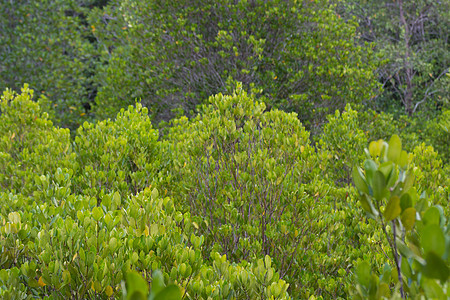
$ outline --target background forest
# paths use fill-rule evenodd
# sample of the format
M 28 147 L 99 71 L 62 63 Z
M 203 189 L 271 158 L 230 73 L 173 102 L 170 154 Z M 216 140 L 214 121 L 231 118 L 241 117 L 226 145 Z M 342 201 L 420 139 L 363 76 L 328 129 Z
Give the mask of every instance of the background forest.
M 148 299 L 449 299 L 450 233 L 449 215 L 450 151 L 450 53 L 449 49 L 450 1 L 282 0 L 213 1 L 95 0 L 1 0 L 0 13 L 0 146 L 0 293 L 1 299 Z

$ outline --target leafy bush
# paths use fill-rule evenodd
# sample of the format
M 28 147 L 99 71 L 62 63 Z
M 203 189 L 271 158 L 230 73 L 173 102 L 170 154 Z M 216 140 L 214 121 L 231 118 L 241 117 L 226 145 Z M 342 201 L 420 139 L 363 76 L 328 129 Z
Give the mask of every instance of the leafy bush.
M 290 285 L 291 296 L 304 298 L 314 294 L 332 298 L 344 297 L 350 281 L 346 275 L 349 268 L 348 254 L 353 258 L 362 257 L 362 252 L 358 250 L 361 245 L 357 234 L 371 234 L 370 227 L 355 229 L 350 217 L 357 209 L 348 198 L 350 190 L 337 188 L 319 179 L 328 163 L 310 145 L 308 134 L 293 113 L 289 114 L 278 110 L 265 111 L 265 104 L 256 101 L 238 86 L 237 90 L 230 96 L 217 95 L 209 99 L 211 104 L 203 106 L 198 116 L 190 121 L 186 118 L 175 120 L 167 139 L 174 144 L 172 185 L 168 188 L 181 210 L 189 210 L 201 234 L 205 235 L 205 249 L 224 253 L 233 261 L 271 255 L 282 276 Z M 380 262 L 384 260 L 377 256 L 378 252 L 372 252 L 371 259 Z M 338 208 L 350 210 L 341 214 L 337 213 Z
M 97 106 L 96 112 L 101 118 L 114 116 L 121 108 L 131 104 L 132 99 L 139 98 L 157 121 L 170 119 L 174 114 L 173 109 L 181 110 L 188 114 L 211 95 L 219 93 L 231 93 L 236 81 L 243 83 L 244 87 L 258 95 L 263 95 L 270 106 L 296 111 L 303 122 L 309 127 L 318 125 L 313 122 L 323 119 L 329 108 L 343 108 L 347 102 L 357 103 L 372 97 L 377 87 L 374 76 L 374 67 L 371 48 L 356 46 L 353 37 L 357 26 L 353 21 L 343 22 L 326 0 L 314 1 L 181 1 L 112 1 L 103 11 L 98 10 L 91 14 L 90 20 L 103 51 L 102 56 L 106 64 L 98 74 L 97 79 L 101 87 L 96 100 Z
M 341 171 L 329 155 L 338 154 L 345 158 L 345 164 L 362 159 L 351 149 L 363 143 L 366 134 L 357 127 L 358 113 L 348 107 L 347 111 L 330 117 L 319 146 L 315 148 L 310 144 L 309 135 L 294 113 L 286 113 L 275 109 L 269 110 L 239 86 L 231 96 L 215 95 L 191 121 L 185 117 L 175 120 L 162 140 L 152 126 L 146 109 L 138 103 L 119 113 L 114 121 L 108 120 L 95 124 L 84 123 L 71 142 L 69 129 L 56 129 L 40 106 L 49 104 L 44 96 L 32 102 L 33 93 L 26 85 L 18 95 L 8 90 L 3 95 L 0 105 L 0 249 L 0 295 L 1 299 L 52 298 L 63 299 L 118 298 L 122 295 L 144 297 L 149 293 L 157 297 L 158 281 L 178 289 L 185 299 L 281 299 L 319 297 L 327 299 L 349 298 L 354 272 L 362 279 L 360 291 L 364 297 L 370 294 L 377 279 L 367 278 L 367 264 L 354 268 L 362 261 L 371 261 L 370 267 L 379 270 L 388 263 L 383 274 L 390 274 L 388 253 L 393 245 L 392 240 L 384 240 L 375 220 L 366 221 L 357 204 L 357 190 L 334 179 L 347 175 L 332 173 Z M 408 167 L 403 170 L 404 152 L 399 167 L 384 158 L 383 149 L 366 164 L 366 179 L 373 168 L 394 183 L 394 189 L 383 191 L 399 196 L 402 215 L 396 222 L 403 225 L 411 220 L 410 208 L 425 213 L 415 219 L 417 231 L 408 231 L 398 249 L 403 256 L 402 266 L 409 266 L 403 278 L 413 275 L 404 285 L 406 293 L 431 293 L 414 283 L 418 273 L 432 279 L 423 285 L 433 289 L 447 269 L 439 267 L 437 274 L 427 266 L 430 253 L 427 242 L 415 236 L 431 234 L 439 240 L 448 235 L 445 215 L 448 211 L 449 184 L 446 167 L 431 147 L 420 145 L 408 159 Z M 448 258 L 447 250 L 442 252 L 442 244 L 429 266 Z M 368 153 L 376 153 L 385 143 L 379 141 L 370 145 Z M 366 202 L 378 196 L 373 187 L 366 190 Z M 346 138 L 332 139 L 332 127 Z M 378 282 L 396 284 L 384 275 Z M 432 205 L 441 205 L 430 208 L 424 199 L 427 193 Z M 440 229 L 427 229 L 429 224 L 438 224 Z M 151 277 L 155 270 L 161 270 L 161 276 Z M 412 185 L 412 174 L 416 179 L 416 187 L 406 188 Z M 398 142 L 391 142 L 388 147 L 398 148 Z M 416 245 L 412 255 L 406 248 Z M 391 205 L 383 203 L 387 212 Z M 389 160 L 395 155 L 388 151 Z
M 145 188 L 146 182 L 138 182 L 139 170 L 133 169 L 131 162 L 136 158 L 136 166 L 145 166 L 142 161 L 151 155 L 143 148 L 157 145 L 157 136 L 150 126 L 147 115 L 139 106 L 120 113 L 117 119 L 117 123 L 106 121 L 92 127 L 87 124 L 79 130 L 80 136 L 71 149 L 68 129 L 56 129 L 40 110 L 38 103 L 31 101 L 32 92 L 26 86 L 20 96 L 5 91 L 1 105 L 0 155 L 6 164 L 2 163 L 0 221 L 0 293 L 1 299 L 23 299 L 31 297 L 73 299 L 120 297 L 121 283 L 131 271 L 136 270 L 149 281 L 153 270 L 160 269 L 166 283 L 177 285 L 188 299 L 208 298 L 219 299 L 227 298 L 244 299 L 263 298 L 288 299 L 287 285 L 271 265 L 271 258 L 267 256 L 252 263 L 243 261 L 238 264 L 230 264 L 224 255 L 213 252 L 203 256 L 204 236 L 196 236 L 190 214 L 177 211 L 171 198 L 162 198 L 156 189 Z M 102 174 L 110 165 L 97 164 L 96 172 L 87 172 L 82 163 L 94 163 L 93 157 L 107 163 L 108 157 L 125 157 L 119 166 L 123 169 L 113 168 L 105 172 L 113 171 L 112 180 L 120 181 L 119 171 L 124 173 L 132 179 L 124 187 L 120 184 L 107 185 Z M 121 136 L 131 142 L 139 134 L 146 145 L 135 143 L 135 148 L 117 147 L 102 141 L 117 140 Z M 92 189 L 86 189 L 85 182 L 94 182 Z M 135 188 L 134 181 L 140 192 L 135 195 L 130 195 Z M 95 147 L 95 151 L 89 156 L 88 147 Z M 154 164 L 158 157 L 151 156 Z M 11 181 L 9 175 L 17 176 Z M 85 175 L 89 180 L 80 180 Z M 125 195 L 125 187 L 130 189 Z
M 421 136 L 423 141 L 432 146 L 438 153 L 443 162 L 450 163 L 450 151 L 448 150 L 450 146 L 450 109 L 446 108 L 435 118 L 429 119 L 423 123 L 426 125 L 422 129 Z
M 321 150 L 325 152 L 330 158 L 326 173 L 329 175 L 331 180 L 337 181 L 338 184 L 346 186 L 350 183 L 351 175 L 351 169 L 354 164 L 359 164 L 363 159 L 361 153 L 367 141 L 365 134 L 358 124 L 358 112 L 352 109 L 348 104 L 342 114 L 337 111 L 332 115 L 328 115 L 328 123 L 324 126 L 323 131 L 318 137 L 319 141 L 318 143 Z
M 6 90 L 1 97 L 0 110 L 0 186 L 3 191 L 20 192 L 26 195 L 31 195 L 36 190 L 35 183 L 36 175 L 49 174 L 50 178 L 54 179 L 57 168 L 65 168 L 71 165 L 75 157 L 71 147 L 69 130 L 54 128 L 52 123 L 48 118 L 48 114 L 42 111 L 40 104 L 46 106 L 48 102 L 45 97 L 40 97 L 38 103 L 32 101 L 33 92 L 25 84 L 20 95 L 10 90 Z
M 159 134 L 157 130 L 153 129 L 147 110 L 138 103 L 134 106 L 130 106 L 126 112 L 123 108 L 118 114 L 115 121 L 107 120 L 94 124 L 86 122 L 78 129 L 75 139 L 74 148 L 77 154 L 77 163 L 81 169 L 77 181 L 77 192 L 93 196 L 109 193 L 111 191 L 120 191 L 121 195 L 125 196 L 130 193 L 135 193 L 149 186 L 158 179 L 158 174 L 164 163 L 162 151 L 164 143 L 158 141 Z

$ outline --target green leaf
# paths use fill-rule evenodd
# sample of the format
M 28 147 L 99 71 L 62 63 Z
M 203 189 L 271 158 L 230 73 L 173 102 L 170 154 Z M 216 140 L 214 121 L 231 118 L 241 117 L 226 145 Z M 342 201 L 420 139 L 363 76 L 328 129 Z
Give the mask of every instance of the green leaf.
M 368 288 L 370 284 L 371 274 L 371 269 L 369 263 L 365 261 L 361 261 L 356 268 L 355 273 L 357 277 L 358 283 L 367 288 Z
M 137 290 L 131 292 L 127 292 L 127 300 L 146 300 L 146 296 L 144 295 L 142 291 L 135 291 Z
M 401 221 L 406 230 L 411 230 L 413 227 L 415 223 L 416 219 L 416 212 L 415 208 L 411 207 L 409 207 L 403 211 L 401 217 Z
M 264 259 L 265 264 L 265 268 L 270 268 L 271 266 L 271 260 L 270 256 L 266 255 Z
M 368 198 L 366 194 L 363 194 L 360 198 L 361 205 L 365 211 L 371 215 L 371 217 L 375 218 L 378 214 L 377 210 L 373 207 L 373 204 L 372 204 L 370 199 Z
M 154 298 L 159 292 L 163 290 L 165 286 L 164 281 L 163 275 L 161 271 L 159 270 L 155 270 L 152 275 L 152 279 L 151 292 L 149 300 L 154 300 Z
M 131 260 L 134 265 L 138 260 L 139 258 L 139 256 L 137 252 L 133 252 L 132 257 L 131 255 Z
M 446 282 L 450 274 L 450 270 L 446 264 L 446 262 L 440 257 L 433 252 L 429 252 L 426 256 L 425 260 L 426 262 L 425 266 L 422 269 L 423 274 L 429 278 L 432 278 L 441 280 L 441 282 Z
M 446 299 L 446 297 L 442 288 L 435 280 L 424 277 L 423 276 L 420 283 L 424 290 L 425 294 L 426 295 L 428 299 Z
M 182 297 L 181 292 L 178 286 L 172 284 L 166 287 L 161 291 L 158 293 L 154 299 L 155 300 L 180 300 Z
M 387 154 L 388 150 L 388 143 L 384 142 L 386 141 L 381 140 L 381 149 L 380 158 L 380 162 L 384 162 L 388 160 Z
M 439 225 L 440 221 L 440 215 L 439 211 L 437 207 L 433 206 L 433 207 L 428 208 L 422 218 L 424 225 L 429 225 L 434 224 Z
M 409 258 L 413 258 L 419 262 L 421 264 L 425 264 L 425 259 L 424 261 L 421 257 L 414 253 L 414 251 L 404 243 L 401 239 L 397 238 L 396 239 L 396 244 L 400 254 L 409 259 Z
M 361 192 L 368 194 L 369 192 L 368 186 L 363 174 L 362 173 L 361 169 L 359 167 L 355 166 L 352 173 L 354 182 L 357 189 Z
M 380 277 L 380 281 L 388 284 L 390 283 L 391 275 L 392 268 L 391 267 L 388 263 L 385 263 L 382 273 Z
M 117 208 L 121 203 L 121 198 L 120 193 L 116 191 L 113 195 L 113 202 L 112 200 L 114 208 Z
M 402 211 L 406 210 L 408 208 L 412 207 L 412 200 L 409 193 L 406 193 L 402 195 L 400 199 L 400 204 Z
M 384 176 L 384 178 L 388 179 L 390 177 L 392 170 L 393 172 L 394 167 L 394 163 L 393 163 L 389 161 L 384 163 L 379 166 L 378 170 L 382 172 Z
M 402 147 L 401 141 L 398 135 L 393 135 L 390 140 L 389 142 L 389 146 L 387 156 L 389 160 L 393 162 L 398 164 L 401 155 Z
M 364 162 L 364 165 L 366 177 L 368 184 L 371 185 L 373 184 L 373 176 L 377 169 L 377 165 L 374 161 L 369 159 Z
M 444 255 L 445 249 L 445 238 L 444 234 L 438 224 L 429 224 L 424 227 L 420 233 L 421 239 L 421 245 L 424 250 L 425 255 L 430 252 L 433 252 L 440 256 Z
M 403 188 L 403 192 L 407 192 L 413 185 L 414 183 L 414 174 L 411 170 L 407 172 L 405 176 Z
M 369 152 L 373 159 L 380 155 L 381 149 L 381 145 L 380 141 L 372 141 L 369 145 Z
M 388 284 L 383 282 L 384 283 L 380 283 L 380 286 L 379 284 L 376 296 L 377 299 L 382 299 L 382 297 L 388 298 L 389 300 L 390 296 L 390 289 Z
M 92 211 L 92 215 L 96 221 L 99 221 L 103 216 L 103 210 L 99 207 L 94 207 Z
M 401 257 L 401 272 L 405 278 L 411 278 L 412 276 L 412 269 L 410 264 L 406 257 Z
M 394 219 L 398 216 L 399 216 L 401 212 L 400 201 L 399 197 L 395 196 L 394 196 L 392 197 L 391 197 L 385 209 L 384 214 L 383 214 L 386 220 L 386 221 L 390 221 Z
M 409 156 L 407 152 L 403 150 L 402 150 L 398 163 L 398 164 L 402 169 L 406 169 L 408 165 L 409 160 Z
M 111 252 L 114 252 L 117 246 L 117 239 L 114 237 L 112 237 L 109 242 L 109 247 Z
M 159 196 L 159 193 L 157 189 L 155 188 L 154 188 L 151 193 L 151 196 L 152 200 L 156 200 Z
M 381 200 L 382 200 L 385 194 L 386 181 L 384 176 L 382 172 L 378 171 L 376 171 L 374 175 L 373 186 L 373 193 L 375 198 L 380 201 Z
M 397 182 L 399 175 L 399 173 L 397 167 L 395 166 L 392 172 L 391 172 L 387 182 L 387 188 L 392 188 Z
M 148 293 L 148 287 L 147 283 L 140 274 L 135 271 L 131 271 L 126 274 L 127 295 L 127 299 L 140 300 L 140 299 L 145 300 L 146 300 Z

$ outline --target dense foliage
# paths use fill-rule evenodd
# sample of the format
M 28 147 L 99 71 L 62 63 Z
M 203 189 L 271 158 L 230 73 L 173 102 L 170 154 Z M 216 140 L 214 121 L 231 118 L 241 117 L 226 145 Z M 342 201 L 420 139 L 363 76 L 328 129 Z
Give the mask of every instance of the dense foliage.
M 376 47 L 375 51 L 382 55 L 376 56 L 384 60 L 388 59 L 388 63 L 383 65 L 378 71 L 382 83 L 385 88 L 384 93 L 379 96 L 377 102 L 385 110 L 394 110 L 403 108 L 409 114 L 429 110 L 448 102 L 450 76 L 449 78 L 450 56 L 448 38 L 450 22 L 450 0 L 438 1 L 420 0 L 414 1 L 384 1 L 348 0 L 338 2 L 340 7 L 339 12 L 348 18 L 355 17 L 360 25 L 358 29 L 360 41 L 375 42 Z
M 122 107 L 132 104 L 133 98 L 139 98 L 148 107 L 157 120 L 167 120 L 174 108 L 188 113 L 211 95 L 232 90 L 236 80 L 259 95 L 263 95 L 269 105 L 297 111 L 302 121 L 315 121 L 332 107 L 342 109 L 345 102 L 357 103 L 375 96 L 376 86 L 371 48 L 357 46 L 352 37 L 356 30 L 356 24 L 340 20 L 326 1 L 209 1 L 112 1 L 104 11 L 93 14 L 95 30 L 100 46 L 106 49 L 103 55 L 108 62 L 107 71 L 100 74 L 101 89 L 97 98 L 98 114 L 111 117 Z
M 308 135 L 294 114 L 275 110 L 265 111 L 265 105 L 247 94 L 239 86 L 232 95 L 211 97 L 195 119 L 176 119 L 165 140 L 158 140 L 158 132 L 153 129 L 146 110 L 139 104 L 119 113 L 115 121 L 106 121 L 93 125 L 85 122 L 72 142 L 68 129 L 57 129 L 38 105 L 46 100 L 31 101 L 33 93 L 25 86 L 19 96 L 6 90 L 1 101 L 0 177 L 2 206 L 1 211 L 1 296 L 6 299 L 19 299 L 34 295 L 64 298 L 119 297 L 122 280 L 134 269 L 150 280 L 153 271 L 161 270 L 165 282 L 179 286 L 185 298 L 194 299 L 211 297 L 218 300 L 228 297 L 237 299 L 307 297 L 314 295 L 326 298 L 347 298 L 353 286 L 353 268 L 358 260 L 369 260 L 377 270 L 389 261 L 385 255 L 389 248 L 372 222 L 366 223 L 358 208 L 356 195 L 345 174 L 333 175 L 338 155 L 349 157 L 360 151 L 352 146 L 344 146 L 345 152 L 338 145 L 352 145 L 355 136 L 363 146 L 368 141 L 362 130 L 357 136 L 352 132 L 358 113 L 352 109 L 330 118 L 330 124 L 346 133 L 341 141 L 332 138 L 334 133 L 325 130 L 316 149 L 311 146 Z M 435 195 L 429 198 L 448 212 L 448 165 L 445 170 L 433 150 L 418 146 L 415 151 L 420 163 L 414 170 L 417 180 L 417 192 L 426 191 Z M 345 158 L 343 168 L 351 168 Z M 428 178 L 434 178 L 433 185 L 428 184 Z
M 89 30 L 87 25 L 83 20 L 83 16 L 87 14 L 88 1 L 66 0 L 53 0 L 51 1 L 2 1 L 0 8 L 0 42 L 2 46 L 0 50 L 0 90 L 7 88 L 20 89 L 24 83 L 28 83 L 35 93 L 45 95 L 50 101 L 56 113 L 55 120 L 61 125 L 75 129 L 86 119 L 86 109 L 95 97 L 92 79 L 96 49 L 88 40 Z
M 449 217 L 450 205 L 450 132 L 448 30 L 448 1 L 393 1 L 338 0 L 240 1 L 23 0 L 2 2 L 0 9 L 0 110 L 0 299 L 8 299 L 340 299 L 449 299 L 450 247 Z

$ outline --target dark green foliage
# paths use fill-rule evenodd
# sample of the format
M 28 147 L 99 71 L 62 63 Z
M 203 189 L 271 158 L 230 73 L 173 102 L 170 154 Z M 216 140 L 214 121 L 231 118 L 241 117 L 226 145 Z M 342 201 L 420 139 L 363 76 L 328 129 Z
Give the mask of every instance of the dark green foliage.
M 384 88 L 384 93 L 377 97 L 377 106 L 384 111 L 397 112 L 401 110 L 410 115 L 419 112 L 426 112 L 431 115 L 436 108 L 449 101 L 449 75 L 450 59 L 448 41 L 450 22 L 450 0 L 436 1 L 423 0 L 411 1 L 400 0 L 392 1 L 344 0 L 335 2 L 339 3 L 339 12 L 346 18 L 356 17 L 359 24 L 358 30 L 361 43 L 369 41 L 376 45 L 375 51 L 380 61 L 388 61 L 378 71 L 380 80 Z
M 370 47 L 356 47 L 353 39 L 356 29 L 355 23 L 342 21 L 330 7 L 327 0 L 313 1 L 203 1 L 114 1 L 103 10 L 91 14 L 90 19 L 103 52 L 102 57 L 107 63 L 97 77 L 102 88 L 98 92 L 96 113 L 102 118 L 114 116 L 120 109 L 132 103 L 138 97 L 157 121 L 166 120 L 175 115 L 174 109 L 188 114 L 213 94 L 231 92 L 236 81 L 243 83 L 245 89 L 264 97 L 269 107 L 276 107 L 297 112 L 300 118 L 308 127 L 316 126 L 330 108 L 343 108 L 347 102 L 358 103 L 374 96 L 377 87 L 374 77 L 375 68 Z
M 96 51 L 93 45 L 87 40 L 90 30 L 83 20 L 88 12 L 84 6 L 88 1 L 66 0 L 36 1 L 2 1 L 0 8 L 0 78 L 0 90 L 7 88 L 18 90 L 27 82 L 37 95 L 44 95 L 48 98 L 56 113 L 54 117 L 59 125 L 75 129 L 87 116 L 83 105 L 87 106 L 95 97 L 95 90 L 91 77 L 93 73 Z

